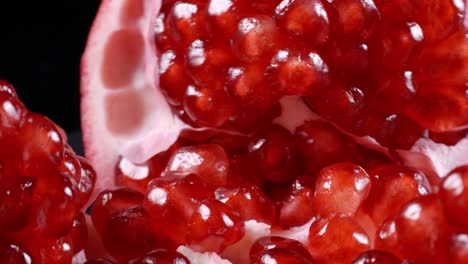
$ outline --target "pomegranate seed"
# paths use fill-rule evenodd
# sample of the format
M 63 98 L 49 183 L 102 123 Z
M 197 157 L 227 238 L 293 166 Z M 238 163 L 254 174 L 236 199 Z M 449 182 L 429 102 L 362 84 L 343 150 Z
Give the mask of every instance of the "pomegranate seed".
M 222 32 L 230 37 L 234 34 L 238 23 L 242 19 L 241 14 L 245 13 L 245 7 L 241 1 L 235 0 L 210 0 L 207 6 L 207 26 L 210 33 L 214 35 Z
M 444 132 L 446 133 L 429 132 L 429 136 L 433 141 L 438 143 L 442 143 L 446 145 L 452 146 L 456 144 L 461 140 L 468 136 L 468 129 L 463 129 L 465 130 L 456 131 Z
M 183 255 L 175 251 L 172 251 L 164 249 L 157 249 L 159 250 L 155 250 L 148 253 L 143 257 L 132 263 L 135 264 L 155 264 L 153 263 L 162 264 L 190 264 L 190 261 Z
M 401 264 L 402 262 L 399 258 L 392 254 L 393 253 L 383 251 L 375 250 L 371 250 L 361 253 L 353 262 L 353 264 L 370 264 L 374 263 L 385 264 Z
M 396 219 L 395 224 L 400 249 L 404 256 L 411 261 L 419 263 L 427 262 L 436 263 L 447 263 L 448 248 L 451 229 L 445 218 L 442 204 L 435 195 L 428 195 L 419 197 L 405 204 L 401 209 Z
M 72 241 L 74 254 L 75 254 L 84 249 L 88 240 L 88 233 L 85 216 L 83 213 L 80 213 L 74 221 L 72 227 L 71 231 L 68 235 L 70 236 Z
M 314 216 L 313 205 L 314 190 L 315 188 L 314 184 L 307 183 L 309 181 L 313 181 L 314 177 L 310 175 L 301 175 L 294 180 L 289 189 L 285 199 L 280 203 L 281 208 L 279 212 L 278 223 L 281 227 L 285 229 L 296 226 L 300 226 L 306 224 Z M 300 214 L 297 212 L 301 212 Z
M 203 181 L 197 175 L 191 174 L 181 178 L 177 177 L 164 177 L 155 179 L 150 182 L 146 196 L 143 204 L 150 216 L 149 224 L 154 234 L 161 234 L 168 237 L 178 244 L 184 244 L 190 219 L 201 203 L 208 195 L 208 190 Z
M 458 234 L 452 238 L 451 255 L 450 263 L 459 264 L 468 263 L 468 235 L 466 234 Z
M 384 251 L 390 252 L 397 256 L 401 257 L 401 252 L 400 254 L 399 248 L 398 235 L 396 231 L 396 224 L 394 218 L 390 217 L 385 221 L 382 224 L 379 228 L 376 233 L 375 244 L 375 249 L 379 250 Z
M 33 263 L 31 255 L 22 247 L 14 243 L 8 243 L 8 245 L 0 247 L 0 263 L 13 264 L 29 264 Z M 1 86 L 2 85 L 0 81 L 0 88 Z
M 243 109 L 233 117 L 231 117 L 230 121 L 234 128 L 241 132 L 249 134 L 270 124 L 274 119 L 280 115 L 282 110 L 280 104 L 276 103 L 271 106 L 270 107 L 268 102 L 267 105 L 268 107 L 264 109 L 249 110 Z M 251 103 L 257 99 L 253 98 L 248 102 Z
M 206 34 L 203 21 L 205 21 L 205 17 L 204 8 L 201 1 L 192 0 L 194 1 L 179 1 L 174 4 L 168 15 L 168 29 L 167 31 L 174 40 L 183 44 L 183 45 L 187 45 L 193 41 L 202 37 Z
M 135 206 L 123 209 L 111 215 L 107 220 L 101 235 L 102 242 L 105 249 L 114 257 L 120 261 L 125 262 L 143 255 L 155 247 L 157 241 L 154 238 L 148 228 L 147 213 L 142 206 Z
M 279 43 L 278 29 L 272 17 L 265 15 L 257 14 L 252 16 L 246 17 L 240 20 L 237 26 L 237 30 L 231 43 L 232 49 L 237 55 L 240 58 L 245 61 L 254 61 L 266 57 L 275 51 Z
M 253 135 L 248 145 L 249 157 L 255 164 L 259 174 L 264 175 L 265 180 L 273 182 L 285 182 L 295 177 L 300 169 L 297 159 L 297 148 L 290 132 L 284 128 L 278 125 L 270 125 L 269 127 L 265 128 Z
M 186 70 L 190 75 L 196 84 L 200 86 L 208 86 L 217 80 L 218 76 L 223 76 L 226 74 L 228 66 L 234 62 L 232 56 L 229 52 L 229 46 L 220 44 L 214 46 L 204 41 L 198 39 L 191 43 L 187 50 L 185 57 Z
M 167 50 L 160 55 L 159 64 L 160 87 L 169 103 L 173 105 L 178 106 L 182 104 L 185 92 L 190 83 L 190 77 L 185 73 L 184 62 L 184 58 L 174 51 L 172 50 Z
M 316 261 L 320 263 L 350 263 L 362 252 L 370 248 L 368 235 L 366 233 L 352 218 L 339 216 L 334 216 L 327 219 L 321 219 L 313 223 L 310 227 L 307 245 L 309 252 Z
M 456 169 L 451 172 L 446 176 L 444 180 L 440 185 L 440 194 L 448 220 L 461 232 L 468 232 L 468 220 L 466 216 L 468 215 L 468 166 L 464 166 Z
M 361 204 L 367 197 L 370 191 L 371 183 L 371 179 L 364 169 L 357 165 L 350 163 L 338 163 L 325 168 L 321 170 L 317 178 L 313 205 L 315 214 L 323 217 L 335 214 L 342 214 L 348 216 L 353 216 Z
M 280 4 L 281 0 L 255 0 L 257 1 L 253 1 L 249 2 L 250 6 L 262 13 L 270 15 L 274 12 L 275 8 Z
M 346 161 L 350 161 L 355 154 L 356 145 L 348 138 L 331 125 L 327 123 L 319 121 L 310 121 L 305 123 L 296 129 L 294 136 L 297 142 L 301 156 L 303 157 L 307 172 L 315 174 L 323 167 L 331 165 L 334 163 Z
M 69 173 L 70 177 L 68 178 L 71 182 L 76 192 L 77 201 L 80 206 L 84 206 L 91 196 L 96 180 L 96 173 L 91 165 L 87 160 L 83 158 L 78 156 L 70 157 L 70 153 L 66 153 L 64 159 L 64 164 L 69 168 L 73 168 Z M 73 162 L 73 166 L 72 163 L 67 163 L 66 160 L 69 162 Z
M 225 151 L 221 146 L 213 144 L 204 144 L 195 146 L 183 147 L 176 150 L 168 162 L 164 174 L 169 175 L 173 175 L 196 174 L 207 183 L 216 186 L 220 186 L 226 184 L 228 180 L 229 166 L 229 160 Z
M 17 99 L 16 94 L 12 94 L 14 90 L 2 82 L 0 85 L 1 89 L 0 92 L 0 105 L 2 106 L 0 109 L 0 126 L 1 130 L 0 135 L 0 139 L 2 139 L 15 134 L 19 128 L 26 117 L 27 110 L 24 105 Z
M 174 46 L 174 42 L 172 38 L 170 36 L 168 30 L 168 22 L 167 17 L 171 6 L 166 4 L 163 4 L 159 13 L 155 20 L 154 29 L 155 34 L 154 39 L 155 43 L 158 47 L 159 51 L 163 50 L 164 51 L 170 49 L 171 46 Z
M 341 1 L 334 1 L 329 4 L 331 7 L 333 16 L 330 17 L 331 22 L 332 32 L 336 34 L 336 37 L 340 37 L 354 39 L 358 41 L 366 40 L 371 35 L 380 19 L 380 15 L 373 1 L 371 0 L 364 2 L 357 0 L 343 0 Z
M 185 93 L 184 102 L 183 102 L 186 113 L 190 118 L 191 120 L 200 125 L 208 127 L 216 127 L 221 125 L 226 122 L 233 112 L 233 104 L 229 96 L 226 92 L 224 86 L 221 82 L 218 82 L 206 87 L 204 86 L 198 86 L 194 84 L 189 85 Z
M 25 226 L 29 218 L 30 214 L 33 191 L 35 183 L 35 179 L 28 177 L 22 177 L 18 176 L 7 180 L 3 178 L 0 173 L 0 201 L 2 201 L 0 204 L 0 229 L 7 231 L 17 231 Z
M 91 216 L 94 225 L 99 233 L 102 234 L 105 227 L 106 223 L 111 216 L 125 209 L 137 206 L 143 202 L 144 196 L 136 191 L 126 188 L 118 188 L 120 189 L 108 190 L 100 193 L 96 199 L 92 209 Z
M 43 238 L 39 238 L 32 240 L 28 240 L 28 247 L 32 257 L 32 263 L 48 263 L 67 264 L 72 263 L 73 253 L 72 243 L 71 238 L 62 237 L 58 239 Z
M 251 247 L 249 253 L 252 263 L 269 263 L 274 262 L 271 260 L 276 260 L 275 264 L 276 263 L 280 264 L 293 263 L 314 263 L 313 259 L 307 250 L 302 244 L 295 240 L 277 236 L 268 236 L 257 239 Z
M 241 219 L 231 208 L 216 200 L 204 200 L 199 206 L 188 221 L 187 234 L 186 239 L 188 244 L 192 248 L 198 251 L 203 252 L 211 251 L 220 253 L 227 247 L 240 240 L 244 234 L 243 223 Z
M 32 210 L 28 225 L 28 229 L 32 229 L 32 233 L 39 236 L 46 235 L 53 237 L 58 237 L 63 236 L 69 233 L 80 208 L 76 193 L 71 182 L 66 178 L 59 175 L 53 175 L 57 178 L 49 180 L 45 178 L 39 179 L 36 183 L 32 199 Z
M 293 0 L 291 1 L 284 1 L 279 5 L 277 7 L 275 12 L 278 26 L 283 28 L 292 35 L 312 46 L 315 46 L 319 44 L 323 44 L 329 37 L 329 19 L 327 14 L 321 1 L 315 0 L 311 1 L 301 0 Z
M 372 187 L 368 197 L 362 206 L 365 212 L 369 214 L 378 226 L 387 218 L 396 214 L 401 206 L 407 202 L 417 197 L 429 194 L 431 190 L 429 183 L 424 174 L 420 172 L 401 166 L 401 165 L 392 164 L 378 167 L 370 173 L 371 177 Z
M 11 84 L 4 80 L 1 80 L 0 78 L 0 94 L 5 93 L 17 98 L 17 96 L 16 92 L 14 88 Z
M 233 209 L 233 211 L 238 213 L 243 220 L 253 220 L 271 225 L 275 219 L 275 208 L 273 204 L 270 200 L 259 187 L 251 183 L 245 182 L 246 183 L 241 183 L 235 187 L 224 187 L 218 188 L 215 192 L 215 198 L 224 203 L 229 207 Z
M 370 63 L 370 59 L 369 48 L 367 44 L 363 43 L 350 43 L 338 41 L 331 41 L 328 45 L 327 49 L 324 53 L 330 66 L 336 70 L 345 75 L 351 73 L 355 73 L 364 70 L 368 67 Z
M 316 52 L 304 50 L 299 51 L 291 49 L 281 49 L 276 53 L 267 70 L 268 77 L 275 84 L 277 83 L 281 92 L 286 95 L 294 95 L 311 96 L 321 94 L 328 85 L 329 83 L 329 70 L 328 66 Z

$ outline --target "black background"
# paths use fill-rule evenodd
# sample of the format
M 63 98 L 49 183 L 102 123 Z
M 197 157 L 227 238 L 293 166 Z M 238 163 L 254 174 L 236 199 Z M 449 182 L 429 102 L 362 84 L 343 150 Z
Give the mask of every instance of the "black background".
M 79 69 L 80 61 L 85 45 L 88 33 L 100 2 L 96 0 L 46 1 L 20 1 L 0 0 L 0 79 L 5 79 L 14 85 L 20 98 L 30 110 L 46 115 L 65 129 L 68 133 L 79 131 L 80 127 L 79 114 Z

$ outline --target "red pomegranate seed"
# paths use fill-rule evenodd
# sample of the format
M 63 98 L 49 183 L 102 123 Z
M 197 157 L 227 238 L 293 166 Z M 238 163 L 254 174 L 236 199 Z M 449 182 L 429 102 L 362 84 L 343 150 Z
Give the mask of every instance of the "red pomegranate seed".
M 76 192 L 77 200 L 80 206 L 80 207 L 85 205 L 91 196 L 93 191 L 96 180 L 96 173 L 91 165 L 88 160 L 78 156 L 74 156 L 79 163 L 78 171 L 75 173 L 71 179 L 72 183 L 75 187 Z
M 5 246 L 1 245 L 3 246 L 0 249 L 0 263 L 11 264 L 32 264 L 33 262 L 31 255 L 22 247 L 18 245 L 15 243 L 7 243 L 9 244 Z M 0 88 L 2 84 L 0 82 Z
M 183 255 L 175 251 L 172 251 L 164 249 L 159 249 L 150 252 L 145 255 L 144 257 L 140 258 L 134 262 L 132 263 L 135 264 L 190 264 L 190 261 Z
M 377 168 L 370 172 L 372 187 L 369 196 L 363 204 L 362 207 L 366 213 L 368 213 L 378 226 L 387 218 L 396 214 L 401 206 L 407 202 L 417 197 L 429 194 L 431 191 L 431 187 L 427 179 L 423 173 L 402 166 L 400 165 L 392 164 L 390 165 L 384 165 Z
M 88 238 L 88 233 L 85 216 L 83 213 L 80 213 L 74 221 L 73 224 L 71 231 L 68 235 L 69 236 L 70 236 L 72 241 L 74 254 L 75 254 L 84 249 L 86 245 Z
M 67 264 L 72 263 L 73 254 L 73 246 L 71 238 L 63 237 L 58 239 L 46 238 L 39 238 L 32 240 L 27 240 L 28 248 L 31 253 L 32 259 L 32 263 L 48 263 Z
M 183 244 L 187 233 L 189 221 L 201 202 L 208 196 L 208 189 L 202 180 L 193 173 L 184 177 L 164 177 L 155 179 L 150 182 L 146 196 L 143 204 L 150 216 L 149 224 L 154 234 L 161 234 L 168 237 L 178 244 Z
M 468 263 L 468 235 L 466 234 L 458 234 L 452 238 L 452 243 L 450 251 L 451 253 L 450 263 L 457 264 L 459 264 Z
M 248 112 L 256 112 L 257 109 L 263 111 L 272 107 L 279 98 L 280 96 L 278 92 L 271 89 L 269 80 L 265 79 L 264 76 L 266 71 L 267 61 L 263 62 L 251 63 L 244 66 L 229 68 L 226 85 L 227 90 L 229 94 L 240 110 L 240 117 L 244 111 L 246 107 Z M 247 118 L 252 118 L 252 116 L 248 116 Z M 242 118 L 240 121 L 245 122 Z
M 406 71 L 396 74 L 392 72 L 389 74 L 385 72 L 378 72 L 374 73 L 378 83 L 374 94 L 373 95 L 374 100 L 371 103 L 371 107 L 384 114 L 389 116 L 396 113 L 401 113 L 414 97 L 416 92 L 412 82 L 413 75 L 413 71 Z
M 66 178 L 59 175 L 52 175 L 55 177 L 50 179 L 42 178 L 36 182 L 33 194 L 31 206 L 32 210 L 27 229 L 35 235 L 40 236 L 45 235 L 53 237 L 59 237 L 68 234 L 72 227 L 74 221 L 80 209 L 78 202 L 76 190 L 73 188 L 73 184 Z
M 319 174 L 316 183 L 313 205 L 315 214 L 323 217 L 335 214 L 342 214 L 348 216 L 353 216 L 361 204 L 367 197 L 371 188 L 371 179 L 364 169 L 357 165 L 350 163 L 339 163 L 323 168 Z
M 371 250 L 361 253 L 353 262 L 353 264 L 374 264 L 372 263 L 379 264 L 401 264 L 402 262 L 399 258 L 392 254 L 393 253 L 383 251 L 375 250 Z
M 284 128 L 278 125 L 271 125 L 254 134 L 248 145 L 249 157 L 254 163 L 259 174 L 263 175 L 265 180 L 273 182 L 285 182 L 295 177 L 300 169 L 297 157 L 297 148 L 290 132 Z
M 341 74 L 346 75 L 350 73 L 355 73 L 363 70 L 367 68 L 370 63 L 370 59 L 369 48 L 366 43 L 352 43 L 337 41 L 329 41 L 329 43 L 327 46 L 327 50 L 324 51 L 324 55 L 331 68 L 337 71 Z
M 349 138 L 345 136 L 333 126 L 325 122 L 317 121 L 308 121 L 296 129 L 294 136 L 305 164 L 306 170 L 310 173 L 316 173 L 322 168 L 333 164 L 334 163 L 345 161 L 350 161 L 355 154 L 356 144 L 352 142 Z
M 419 263 L 429 262 L 432 263 L 447 263 L 448 252 L 451 229 L 444 216 L 443 206 L 436 195 L 421 196 L 405 204 L 401 209 L 396 219 L 395 223 L 396 231 L 398 235 L 398 243 L 401 251 L 406 259 Z
M 205 18 L 204 7 L 203 1 L 191 0 L 186 0 L 184 1 L 179 1 L 174 4 L 168 15 L 168 29 L 167 31 L 170 35 L 175 41 L 184 45 L 188 45 L 193 41 L 202 37 L 206 35 L 206 31 L 204 25 Z
M 229 166 L 229 160 L 225 151 L 221 146 L 214 144 L 202 144 L 202 145 L 183 147 L 176 150 L 169 160 L 164 173 L 166 175 L 178 175 L 195 174 L 197 175 L 208 184 L 219 186 L 226 184 L 228 180 Z
M 318 263 L 350 263 L 362 252 L 370 248 L 368 235 L 366 233 L 352 218 L 339 216 L 334 216 L 330 218 L 321 219 L 313 223 L 310 228 L 307 246 L 309 252 Z
M 187 89 L 190 83 L 190 77 L 185 73 L 184 59 L 182 55 L 173 50 L 168 50 L 161 53 L 159 60 L 159 80 L 161 89 L 165 95 L 169 103 L 173 105 L 178 106 L 182 104 L 186 89 Z
M 384 221 L 377 231 L 375 241 L 375 249 L 379 250 L 384 251 L 390 252 L 395 255 L 401 257 L 401 254 L 399 248 L 398 235 L 396 231 L 396 226 L 395 219 L 392 217 Z
M 12 96 L 17 98 L 17 96 L 16 92 L 14 88 L 11 84 L 4 80 L 0 80 L 0 94 L 5 93 L 6 93 Z
M 274 56 L 267 70 L 267 76 L 274 84 L 278 84 L 280 90 L 283 94 L 288 95 L 314 96 L 322 93 L 329 83 L 329 70 L 328 66 L 323 60 L 319 54 L 314 51 L 289 49 L 280 49 Z
M 314 217 L 313 204 L 314 192 L 315 186 L 315 182 L 312 184 L 308 183 L 315 180 L 314 176 L 308 175 L 301 175 L 293 181 L 289 188 L 288 193 L 285 198 L 280 204 L 280 208 L 278 218 L 278 223 L 281 227 L 285 229 L 296 226 L 300 226 L 305 224 Z
M 186 70 L 192 78 L 195 83 L 200 86 L 208 86 L 212 83 L 217 81 L 219 77 L 217 76 L 223 76 L 226 74 L 228 66 L 233 63 L 233 57 L 229 50 L 229 46 L 226 44 L 209 45 L 211 44 L 207 42 L 199 39 L 191 43 L 186 52 L 185 57 L 185 62 Z
M 276 7 L 280 4 L 281 0 L 258 0 L 254 1 L 245 1 L 249 3 L 251 7 L 262 13 L 270 15 L 273 14 L 274 11 Z
M 246 17 L 240 20 L 237 26 L 237 30 L 231 43 L 232 49 L 238 57 L 245 61 L 254 61 L 266 57 L 274 52 L 279 45 L 279 36 L 277 27 L 272 17 L 265 15 L 257 14 L 255 15 Z
M 233 211 L 238 213 L 243 220 L 253 220 L 271 225 L 275 219 L 275 207 L 271 201 L 256 184 L 245 182 L 233 187 L 224 187 L 218 188 L 215 192 L 215 198 L 224 203 L 229 207 L 233 209 Z
M 274 119 L 280 115 L 282 111 L 280 103 L 276 103 L 271 106 L 270 107 L 268 102 L 267 105 L 268 107 L 264 109 L 260 109 L 252 110 L 244 109 L 239 112 L 233 117 L 231 117 L 230 122 L 235 129 L 241 132 L 249 134 L 270 124 Z M 253 99 L 248 102 L 252 103 L 255 99 Z
M 134 206 L 119 211 L 111 215 L 107 220 L 101 235 L 102 242 L 105 249 L 114 257 L 120 261 L 125 262 L 143 255 L 155 247 L 157 241 L 149 231 L 147 217 L 148 214 L 142 206 Z
M 334 37 L 341 37 L 359 41 L 366 40 L 371 35 L 380 19 L 379 11 L 372 0 L 366 1 L 365 2 L 358 0 L 344 0 L 338 1 L 329 2 L 332 10 L 328 12 L 334 15 L 330 16 L 332 31 L 336 36 Z
M 314 46 L 325 43 L 329 36 L 329 19 L 326 11 L 321 1 L 317 0 L 310 1 L 302 0 L 294 0 L 290 1 L 284 1 L 279 5 L 277 7 L 275 12 L 278 26 L 283 28 L 290 34 L 296 37 L 300 40 L 310 45 Z
M 242 219 L 231 208 L 216 200 L 205 200 L 198 207 L 190 218 L 188 222 L 186 240 L 188 245 L 195 250 L 202 252 L 208 252 L 210 251 L 220 253 L 227 247 L 240 240 L 244 234 L 244 225 Z
M 0 140 L 16 133 L 25 118 L 27 111 L 25 107 L 17 98 L 14 90 L 11 86 L 9 86 L 2 82 L 0 85 L 1 88 L 0 93 L 0 103 L 3 107 L 0 110 L 0 126 L 1 130 L 0 135 Z
M 277 260 L 273 263 L 283 264 L 290 263 L 314 263 L 312 257 L 307 250 L 301 243 L 296 240 L 286 238 L 278 236 L 265 236 L 257 239 L 250 249 L 249 255 L 252 263 L 260 263 L 265 264 L 274 262 L 271 260 Z
M 93 223 L 99 233 L 102 234 L 105 227 L 106 223 L 110 217 L 115 214 L 122 210 L 140 205 L 143 202 L 144 196 L 138 192 L 127 188 L 118 188 L 120 189 L 108 190 L 100 193 L 96 199 L 92 209 L 91 215 Z
M 211 34 L 215 35 L 221 32 L 227 36 L 231 38 L 236 30 L 238 22 L 242 19 L 242 15 L 245 11 L 245 5 L 243 1 L 235 0 L 210 0 L 207 5 L 207 26 Z
M 446 176 L 444 180 L 440 185 L 440 195 L 448 220 L 456 227 L 458 231 L 463 232 L 468 232 L 468 217 L 467 219 L 468 211 L 468 166 L 464 166 L 456 169 L 451 172 Z
M 262 187 L 264 183 L 264 179 L 256 171 L 253 162 L 249 159 L 247 155 L 241 154 L 234 154 L 230 159 L 230 167 L 231 169 L 230 174 L 229 183 L 236 184 L 242 184 L 246 182 L 250 182 L 260 187 Z
M 446 145 L 452 146 L 456 144 L 461 140 L 468 136 L 468 129 L 464 129 L 464 130 L 445 132 L 446 133 L 429 132 L 429 136 L 433 141 L 438 143 L 442 143 Z
M 207 127 L 217 127 L 226 122 L 233 112 L 233 104 L 225 89 L 224 84 L 221 82 L 211 83 L 210 86 L 198 86 L 194 84 L 190 84 L 187 89 L 184 96 L 184 102 L 183 102 L 185 111 L 189 118 L 194 122 L 199 125 Z
M 4 179 L 0 172 L 0 194 L 0 229 L 7 231 L 17 231 L 25 226 L 30 216 L 31 205 L 34 186 L 35 184 L 35 178 L 17 176 L 12 178 Z

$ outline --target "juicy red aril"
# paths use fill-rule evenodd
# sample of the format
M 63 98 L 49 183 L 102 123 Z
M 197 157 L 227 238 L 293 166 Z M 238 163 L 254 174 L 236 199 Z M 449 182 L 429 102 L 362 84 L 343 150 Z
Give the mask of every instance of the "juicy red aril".
M 459 264 L 467 263 L 468 261 L 468 234 L 457 234 L 459 235 L 455 235 L 452 239 L 451 248 L 450 250 L 451 254 L 450 263 Z
M 122 262 L 130 260 L 141 256 L 156 246 L 157 242 L 153 237 L 148 228 L 148 214 L 142 206 L 134 206 L 119 211 L 111 215 L 107 220 L 101 234 L 101 237 L 104 248 L 114 257 Z
M 257 173 L 261 174 L 266 181 L 277 182 L 286 182 L 294 177 L 300 169 L 297 157 L 297 148 L 290 132 L 284 128 L 278 125 L 271 125 L 268 127 L 263 129 L 255 134 L 251 139 L 248 145 L 249 157 L 251 159 L 255 162 Z
M 198 207 L 188 221 L 186 241 L 189 246 L 197 251 L 204 252 L 210 251 L 220 253 L 228 246 L 233 244 L 241 239 L 244 234 L 243 223 L 240 218 L 231 208 L 216 200 L 205 200 Z
M 374 263 L 377 264 L 401 264 L 402 262 L 399 258 L 392 254 L 393 253 L 383 251 L 375 250 L 371 250 L 361 253 L 353 262 L 353 264 L 370 264 Z
M 218 188 L 215 192 L 215 198 L 225 204 L 239 214 L 242 219 L 247 220 L 253 220 L 272 225 L 275 219 L 275 207 L 271 201 L 259 187 L 251 183 L 241 183 L 236 187 L 224 187 Z
M 25 226 L 29 217 L 31 206 L 33 190 L 35 182 L 34 178 L 17 176 L 7 180 L 1 178 L 5 177 L 0 174 L 0 200 L 2 201 L 0 204 L 0 230 L 15 231 Z
M 190 82 L 190 79 L 185 72 L 184 65 L 184 59 L 178 54 L 172 50 L 167 50 L 160 55 L 159 66 L 160 85 L 169 103 L 177 106 L 182 104 L 185 92 Z
M 4 80 L 0 80 L 0 93 L 5 93 L 10 95 L 14 97 L 18 97 L 17 96 L 16 92 L 13 86 L 9 83 Z
M 267 77 L 271 80 L 273 85 L 278 85 L 279 91 L 286 95 L 296 95 L 311 96 L 319 94 L 329 85 L 329 78 L 328 74 L 329 70 L 328 66 L 323 60 L 320 55 L 313 51 L 299 51 L 292 49 L 280 49 L 274 56 L 267 70 Z
M 39 179 L 36 183 L 32 199 L 32 211 L 29 219 L 28 228 L 36 235 L 44 235 L 55 237 L 59 237 L 67 234 L 71 229 L 80 207 L 74 186 L 72 184 L 68 179 L 59 175 L 54 175 L 55 179 L 46 180 L 46 178 Z
M 168 15 L 168 32 L 174 41 L 182 43 L 186 45 L 199 38 L 204 36 L 206 34 L 203 22 L 205 18 L 204 9 L 202 2 L 193 0 L 195 1 L 179 1 L 174 4 Z
M 143 204 L 150 216 L 149 224 L 153 233 L 165 235 L 178 244 L 184 244 L 190 219 L 202 200 L 208 197 L 208 189 L 200 178 L 193 174 L 182 177 L 172 177 L 168 176 L 155 179 L 150 182 L 146 196 Z
M 398 235 L 398 244 L 402 253 L 408 260 L 420 263 L 426 262 L 437 263 L 447 263 L 449 241 L 451 233 L 451 228 L 444 216 L 444 209 L 442 204 L 436 195 L 431 194 L 426 196 L 419 197 L 405 204 L 401 209 L 396 219 L 395 224 L 396 231 Z
M 271 54 L 278 47 L 278 31 L 273 18 L 265 15 L 257 14 L 257 15 L 246 17 L 240 20 L 237 26 L 237 30 L 231 43 L 232 49 L 242 60 L 249 61 L 254 61 Z
M 66 150 L 64 154 L 64 158 L 62 163 L 62 167 L 63 173 L 71 182 L 75 189 L 78 202 L 80 206 L 83 206 L 89 199 L 92 193 L 93 188 L 96 180 L 96 174 L 94 170 L 87 160 L 83 158 L 75 156 L 71 151 Z
M 32 258 L 30 254 L 22 247 L 14 243 L 8 243 L 8 245 L 0 247 L 0 263 L 13 264 L 31 264 L 32 262 Z
M 371 188 L 371 181 L 369 176 L 364 169 L 359 166 L 352 163 L 339 163 L 323 168 L 320 172 L 317 178 L 313 203 L 315 215 L 324 216 L 328 216 L 334 214 L 343 214 L 349 216 L 353 216 L 361 204 L 367 197 Z
M 48 263 L 67 264 L 72 263 L 72 259 L 74 254 L 72 247 L 73 246 L 71 238 L 63 237 L 61 238 L 39 238 L 32 240 L 27 241 L 28 247 L 32 257 L 34 263 Z
M 391 164 L 393 165 L 386 165 L 376 168 L 370 172 L 371 177 L 372 187 L 369 196 L 363 204 L 362 207 L 371 217 L 378 226 L 388 217 L 395 215 L 403 204 L 417 197 L 429 194 L 431 190 L 431 188 L 424 174 L 420 172 L 398 165 Z
M 291 1 L 284 1 L 276 8 L 275 15 L 278 25 L 286 30 L 290 34 L 296 37 L 297 39 L 313 46 L 326 42 L 329 36 L 330 29 L 329 28 L 329 19 L 327 14 L 321 1 L 315 0 L 311 1 L 301 0 L 295 0 Z
M 375 249 L 390 252 L 397 256 L 401 256 L 399 249 L 398 234 L 397 234 L 395 225 L 396 225 L 394 218 L 389 218 L 381 224 L 376 233 L 375 242 Z
M 88 232 L 87 228 L 85 215 L 81 212 L 76 218 L 73 223 L 72 228 L 69 234 L 68 234 L 71 238 L 73 246 L 73 250 L 75 254 L 85 248 L 88 238 Z
M 91 214 L 92 220 L 94 225 L 99 233 L 102 233 L 109 218 L 114 214 L 125 209 L 140 205 L 143 201 L 144 197 L 143 195 L 137 192 L 127 188 L 119 188 L 121 189 L 110 190 L 102 192 L 99 194 L 94 203 Z
M 295 132 L 294 136 L 299 148 L 300 153 L 304 160 L 306 170 L 311 173 L 316 173 L 322 168 L 333 164 L 333 163 L 352 160 L 352 158 L 355 152 L 356 145 L 333 126 L 327 123 L 318 121 L 309 121 L 298 127 Z
M 167 175 L 172 175 L 196 174 L 207 183 L 216 186 L 218 186 L 226 184 L 228 180 L 229 166 L 229 162 L 228 157 L 225 151 L 221 146 L 214 144 L 204 144 L 206 145 L 201 145 L 185 147 L 180 148 L 175 151 L 168 162 L 164 174 Z
M 444 206 L 445 212 L 449 221 L 461 232 L 468 232 L 468 218 L 466 217 L 468 214 L 468 166 L 463 166 L 465 167 L 460 167 L 454 170 L 447 175 L 443 181 L 440 186 L 440 196 Z
M 310 253 L 315 260 L 320 263 L 350 263 L 362 252 L 370 248 L 368 234 L 355 222 L 353 218 L 338 216 L 332 216 L 334 217 L 321 219 L 314 222 L 310 227 L 307 244 L 307 247 Z
M 216 127 L 221 125 L 226 122 L 231 115 L 234 109 L 231 100 L 225 90 L 224 84 L 221 82 L 216 82 L 207 86 L 199 86 L 194 84 L 190 84 L 185 92 L 183 104 L 186 113 L 190 118 L 190 119 L 203 126 L 210 127 Z
M 190 264 L 190 262 L 186 257 L 179 253 L 175 251 L 172 251 L 164 249 L 157 249 L 159 250 L 155 250 L 148 253 L 144 256 L 132 263 L 135 264 L 166 264 Z
M 314 263 L 313 259 L 305 247 L 299 242 L 295 240 L 277 236 L 265 236 L 267 237 L 262 237 L 256 240 L 254 244 L 251 246 L 249 254 L 252 263 L 271 263 L 274 259 L 278 264 L 295 263 Z
M 297 178 L 296 178 L 290 186 L 288 192 L 285 197 L 280 203 L 280 208 L 278 214 L 278 224 L 283 228 L 289 228 L 295 226 L 300 226 L 308 222 L 314 215 L 313 205 L 314 193 L 315 186 L 307 183 L 316 179 L 311 175 L 301 175 Z
M 27 111 L 25 107 L 15 96 L 11 94 L 9 89 L 5 88 L 5 91 L 2 90 L 0 93 L 0 105 L 2 105 L 2 108 L 0 108 L 0 126 L 1 130 L 0 134 L 0 138 L 4 138 L 10 135 L 13 135 L 17 131 L 25 117 Z M 3 85 L 2 87 L 8 87 Z

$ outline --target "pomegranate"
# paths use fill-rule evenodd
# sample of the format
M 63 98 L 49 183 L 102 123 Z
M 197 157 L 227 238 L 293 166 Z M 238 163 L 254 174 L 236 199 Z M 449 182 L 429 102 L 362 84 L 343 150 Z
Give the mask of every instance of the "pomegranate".
M 0 198 L 0 261 L 9 263 L 207 263 L 466 263 L 468 254 L 467 187 L 468 125 L 468 21 L 466 1 L 300 0 L 129 0 L 117 1 L 103 0 L 91 31 L 81 67 L 82 123 L 86 156 L 91 162 L 76 156 L 67 145 L 65 133 L 46 118 L 26 110 L 9 83 L 0 82 Z M 81 210 L 92 204 L 89 217 Z
M 28 111 L 17 96 L 13 86 L 4 81 L 0 81 L 0 143 L 2 147 L 0 153 L 0 263 L 71 263 L 73 259 L 79 259 L 87 243 L 88 235 L 84 211 L 86 205 L 92 193 L 96 177 L 95 172 L 87 160 L 76 155 L 67 143 L 66 135 L 62 129 L 44 116 Z
M 464 190 L 468 150 L 468 98 L 466 94 L 468 55 L 466 1 L 301 0 L 180 0 L 176 1 L 128 0 L 124 1 L 103 1 L 93 26 L 82 62 L 82 122 L 86 154 L 98 172 L 95 194 L 101 193 L 92 214 L 96 230 L 94 237 L 102 249 L 88 248 L 88 256 L 116 261 L 157 258 L 172 259 L 181 254 L 192 263 L 359 263 L 398 263 L 404 260 L 410 262 L 462 263 L 465 258 L 467 224 L 462 215 L 468 208 Z M 141 235 L 136 247 L 110 241 L 106 229 L 114 229 L 113 233 L 129 241 Z M 103 197 L 115 192 L 114 198 L 105 203 Z M 135 236 L 127 237 L 131 229 Z M 151 239 L 159 243 L 148 244 Z

